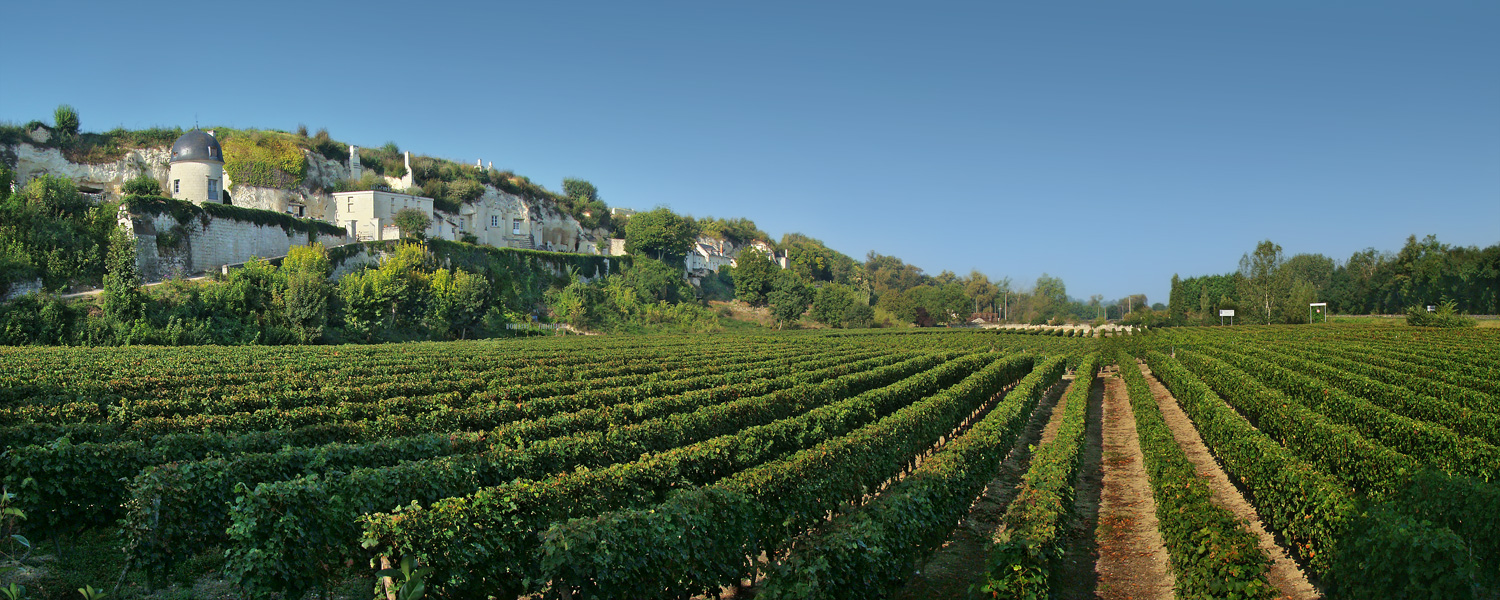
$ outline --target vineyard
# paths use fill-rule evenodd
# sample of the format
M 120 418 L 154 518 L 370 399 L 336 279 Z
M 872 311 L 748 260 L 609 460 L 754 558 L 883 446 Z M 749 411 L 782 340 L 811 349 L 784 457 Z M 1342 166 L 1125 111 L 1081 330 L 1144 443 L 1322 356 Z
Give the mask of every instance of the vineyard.
M 0 443 L 6 506 L 4 560 L 18 560 L 32 597 L 75 597 L 84 583 L 116 591 L 113 597 L 396 598 L 576 597 L 615 598 L 1123 597 L 1130 574 L 1158 569 L 1166 597 L 1494 597 L 1500 584 L 1500 340 L 1493 333 L 1351 326 L 1193 328 L 1096 339 L 1038 331 L 927 330 L 563 338 L 336 347 L 0 348 Z M 1117 544 L 1144 544 L 1156 563 L 1115 565 Z M 1154 507 L 1147 516 L 1120 517 L 1127 506 Z

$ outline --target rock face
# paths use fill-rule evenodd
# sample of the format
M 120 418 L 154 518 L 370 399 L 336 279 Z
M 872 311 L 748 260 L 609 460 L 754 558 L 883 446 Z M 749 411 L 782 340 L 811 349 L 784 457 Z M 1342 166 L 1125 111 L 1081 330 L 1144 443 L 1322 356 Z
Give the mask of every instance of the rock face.
M 118 195 L 123 184 L 143 173 L 150 175 L 165 186 L 169 171 L 170 151 L 165 148 L 150 148 L 129 150 L 122 158 L 112 162 L 97 164 L 80 164 L 69 162 L 59 149 L 34 146 L 23 143 L 6 146 L 8 152 L 16 157 L 16 182 L 24 182 L 40 175 L 53 175 L 72 179 L 83 191 L 99 191 Z
M 462 207 L 459 215 L 433 214 L 434 219 L 445 219 L 490 246 L 599 254 L 598 242 L 609 238 L 606 229 L 585 230 L 575 218 L 558 210 L 550 201 L 535 201 L 485 185 L 482 197 Z M 188 248 L 165 244 L 158 253 L 157 235 L 173 232 L 177 223 L 155 217 L 133 223 L 141 250 L 143 272 L 148 278 L 168 275 L 174 270 L 195 272 L 244 261 L 251 256 L 284 256 L 288 236 L 281 229 L 219 219 L 183 234 L 180 229 L 167 238 Z M 145 172 L 159 181 L 167 191 L 170 151 L 166 148 L 132 149 L 117 161 L 94 165 L 72 163 L 57 149 L 21 143 L 0 147 L 1 152 L 16 159 L 16 180 L 23 183 L 42 173 L 66 177 L 76 182 L 84 191 L 119 197 L 123 183 Z M 350 164 L 303 149 L 307 164 L 303 183 L 293 189 L 264 188 L 237 184 L 225 173 L 224 184 L 234 206 L 274 211 L 333 223 L 336 213 L 332 190 L 352 176 Z M 338 245 L 350 240 L 328 241 L 324 245 Z

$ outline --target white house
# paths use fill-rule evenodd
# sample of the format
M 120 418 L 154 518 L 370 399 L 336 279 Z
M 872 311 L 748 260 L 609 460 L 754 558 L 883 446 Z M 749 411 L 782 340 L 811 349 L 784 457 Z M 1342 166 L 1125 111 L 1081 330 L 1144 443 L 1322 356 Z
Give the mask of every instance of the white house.
M 454 240 L 462 236 L 462 229 L 434 215 L 431 198 L 385 191 L 334 192 L 334 223 L 344 226 L 351 236 L 360 241 L 399 239 L 400 233 L 395 224 L 395 216 L 401 209 L 412 208 L 419 210 L 432 221 L 425 233 L 428 238 Z

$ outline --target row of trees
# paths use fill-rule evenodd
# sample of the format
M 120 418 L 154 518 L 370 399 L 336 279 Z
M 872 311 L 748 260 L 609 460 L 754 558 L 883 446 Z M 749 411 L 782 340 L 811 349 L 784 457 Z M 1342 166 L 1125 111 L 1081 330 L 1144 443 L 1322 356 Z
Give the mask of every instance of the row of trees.
M 1364 249 L 1342 262 L 1320 254 L 1297 254 L 1287 259 L 1281 246 L 1269 240 L 1260 242 L 1254 251 L 1243 256 L 1236 272 L 1183 279 L 1174 274 L 1171 290 L 1169 322 L 1183 324 L 1217 323 L 1219 309 L 1235 309 L 1237 322 L 1256 323 L 1306 323 L 1309 302 L 1327 302 L 1329 311 L 1345 314 L 1398 314 L 1414 306 L 1438 305 L 1449 301 L 1457 311 L 1475 314 L 1500 314 L 1500 244 L 1483 248 L 1446 245 L 1431 235 L 1421 239 L 1411 235 L 1401 249 L 1395 253 Z

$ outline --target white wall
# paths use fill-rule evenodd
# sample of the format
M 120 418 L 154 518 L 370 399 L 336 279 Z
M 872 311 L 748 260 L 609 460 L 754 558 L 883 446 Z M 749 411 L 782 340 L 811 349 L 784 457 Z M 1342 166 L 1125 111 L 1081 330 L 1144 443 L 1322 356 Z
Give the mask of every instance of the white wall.
M 287 232 L 278 226 L 268 226 L 224 218 L 210 217 L 205 220 L 195 217 L 179 228 L 176 219 L 170 215 L 132 215 L 122 211 L 121 225 L 136 233 L 137 261 L 143 280 L 154 281 L 168 278 L 178 272 L 185 274 L 215 271 L 224 265 L 241 263 L 255 257 L 270 258 L 285 256 L 291 247 L 318 242 L 329 248 L 347 244 L 350 240 L 345 236 L 316 235 L 310 240 L 308 234 L 298 231 Z M 180 239 L 176 245 L 166 248 L 158 247 L 158 236 L 180 233 Z
M 223 177 L 222 164 L 210 162 L 190 161 L 182 161 L 171 164 L 165 191 L 172 198 L 201 204 L 205 202 L 222 203 Z M 209 198 L 209 181 L 214 182 L 215 193 Z

